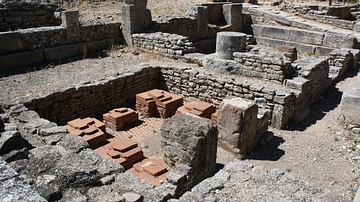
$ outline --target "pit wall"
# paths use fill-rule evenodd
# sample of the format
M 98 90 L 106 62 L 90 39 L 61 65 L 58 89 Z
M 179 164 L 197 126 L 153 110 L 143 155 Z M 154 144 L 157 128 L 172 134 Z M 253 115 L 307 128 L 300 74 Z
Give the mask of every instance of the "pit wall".
M 106 49 L 111 47 L 115 44 L 123 44 L 124 40 L 120 30 L 120 23 L 112 23 L 108 24 L 94 25 L 67 28 L 60 26 L 23 29 L 9 32 L 0 32 L 0 42 L 6 42 L 6 45 L 0 47 L 0 72 L 7 70 L 25 66 L 29 66 L 37 63 L 55 61 L 59 62 L 63 59 L 78 56 L 86 57 L 86 55 Z
M 0 32 L 4 32 L 12 30 L 31 28 L 47 26 L 58 26 L 61 24 L 61 20 L 55 19 L 54 12 L 60 6 L 56 4 L 41 3 L 19 2 L 12 2 L 10 3 L 0 3 Z
M 96 115 L 101 117 L 101 115 L 117 107 L 125 106 L 128 107 L 135 107 L 135 95 L 158 87 L 158 81 L 160 78 L 160 72 L 158 67 L 146 67 L 132 73 L 124 73 L 121 75 L 98 82 L 86 84 L 59 90 L 54 92 L 28 97 L 23 101 L 28 108 L 36 111 L 41 117 L 49 120 L 55 122 L 60 125 L 65 125 L 69 121 L 78 118 L 93 117 Z
M 296 14 L 301 17 L 307 19 L 316 21 L 322 23 L 331 25 L 339 28 L 352 30 L 356 31 L 360 31 L 360 25 L 356 25 L 358 21 L 354 21 L 355 16 L 352 16 L 350 11 L 358 11 L 359 7 L 357 6 L 332 8 L 332 10 L 338 10 L 337 13 L 339 16 L 328 15 L 331 14 L 331 10 L 329 14 L 329 6 L 302 5 L 297 5 L 283 4 L 278 7 L 284 11 L 292 14 Z
M 24 103 L 26 107 L 37 112 L 42 117 L 63 126 L 66 122 L 77 118 L 92 117 L 96 116 L 101 117 L 102 114 L 117 107 L 130 107 L 134 108 L 136 94 L 156 88 L 163 89 L 176 94 L 186 97 L 192 97 L 218 105 L 228 96 L 240 97 L 255 101 L 261 110 L 266 111 L 271 115 L 271 125 L 276 128 L 282 129 L 286 126 L 289 120 L 301 121 L 307 117 L 308 108 L 329 86 L 333 81 L 328 78 L 329 66 L 326 58 L 309 58 L 299 61 L 297 66 L 303 70 L 299 72 L 298 77 L 284 81 L 285 86 L 279 83 L 265 82 L 262 80 L 253 80 L 248 77 L 238 77 L 234 76 L 231 78 L 223 74 L 215 77 L 211 74 L 197 71 L 190 68 L 147 66 L 142 66 L 130 73 L 124 73 L 106 80 L 83 84 L 52 92 L 35 95 L 30 95 L 18 98 L 5 105 L 9 105 L 19 103 Z
M 133 41 L 133 46 L 140 48 L 145 51 L 151 52 L 169 57 L 174 57 L 183 55 L 187 53 L 191 53 L 196 51 L 194 44 L 186 37 L 181 36 L 176 34 L 171 34 L 158 32 L 156 33 L 148 33 L 134 34 L 132 35 Z

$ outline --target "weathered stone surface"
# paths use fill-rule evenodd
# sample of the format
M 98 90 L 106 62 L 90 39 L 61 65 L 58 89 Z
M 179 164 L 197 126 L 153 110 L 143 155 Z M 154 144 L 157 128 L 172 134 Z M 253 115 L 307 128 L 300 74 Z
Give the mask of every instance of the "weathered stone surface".
M 213 54 L 208 56 L 207 55 L 203 61 L 203 64 L 205 68 L 217 71 L 224 73 L 231 74 L 239 74 L 241 75 L 243 73 L 244 67 L 240 64 L 234 61 L 230 60 L 222 60 L 214 58 Z
M 83 150 L 84 149 L 89 148 L 89 144 L 81 137 L 76 135 L 67 133 L 68 134 L 58 134 L 62 137 L 60 141 L 58 141 L 56 145 L 61 146 L 70 151 L 71 152 L 77 153 Z M 51 136 L 53 136 L 52 134 Z
M 178 200 L 172 200 L 175 201 L 215 201 L 219 200 L 224 201 L 302 201 L 352 201 L 342 196 L 333 194 L 324 191 L 307 182 L 300 180 L 289 174 L 283 172 L 282 170 L 274 169 L 268 172 L 263 168 L 254 166 L 246 162 L 235 160 L 227 164 L 215 176 L 206 179 L 194 187 L 191 191 L 186 193 Z
M 37 192 L 33 190 L 24 178 L 20 177 L 16 171 L 0 157 L 0 201 L 6 201 L 13 202 L 18 201 L 41 202 L 45 202 L 46 200 L 40 196 Z
M 184 164 L 190 166 L 192 169 L 188 176 L 190 176 L 188 180 L 193 182 L 195 184 L 205 178 L 210 176 L 214 173 L 216 165 L 217 131 L 216 127 L 210 121 L 188 113 L 179 113 L 169 119 L 165 120 L 161 128 L 161 144 L 164 154 L 164 159 L 167 165 L 171 167 L 175 167 L 180 164 Z
M 73 189 L 69 189 L 64 192 L 62 198 L 58 201 L 61 202 L 70 202 L 68 201 L 77 202 L 88 202 L 87 197 L 80 193 L 82 192 L 78 191 L 77 191 Z
M 24 50 L 30 50 L 38 48 L 42 48 L 52 46 L 61 45 L 66 44 L 66 30 L 64 27 L 57 26 L 53 27 L 49 27 L 35 28 L 18 30 L 21 35 L 23 42 Z
M 107 158 L 105 158 L 100 164 L 98 168 L 99 172 L 102 174 L 107 175 L 112 174 L 123 173 L 125 171 L 124 167 L 117 163 L 111 159 Z
M 26 147 L 26 143 L 24 139 L 23 139 L 18 131 L 6 131 L 1 133 L 0 134 L 0 154 L 3 158 L 5 161 L 9 162 L 21 159 L 26 158 L 28 154 L 28 150 Z
M 45 128 L 40 129 L 39 134 L 39 135 L 43 136 L 47 136 L 63 133 L 65 133 L 63 134 L 67 133 L 66 127 L 65 129 L 63 126 L 55 126 L 57 127 Z
M 240 155 L 241 158 L 245 158 L 247 154 L 256 144 L 256 128 L 258 108 L 254 102 L 248 101 L 241 98 L 234 98 L 230 99 L 225 99 L 219 108 L 218 113 L 218 117 L 217 122 L 219 133 L 219 141 L 221 145 L 225 149 Z
M 341 99 L 341 112 L 344 117 L 347 124 L 352 124 L 360 126 L 360 89 L 358 88 L 350 88 L 344 92 Z

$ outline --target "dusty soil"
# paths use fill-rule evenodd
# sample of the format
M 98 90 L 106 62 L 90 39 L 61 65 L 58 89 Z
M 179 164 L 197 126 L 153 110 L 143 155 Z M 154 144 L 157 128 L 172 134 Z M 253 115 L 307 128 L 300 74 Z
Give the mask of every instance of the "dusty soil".
M 256 149 L 249 155 L 247 160 L 256 165 L 262 166 L 269 170 L 273 168 L 279 168 L 286 171 L 303 180 L 313 183 L 319 187 L 336 193 L 345 195 L 350 198 L 354 196 L 360 184 L 360 134 L 354 134 L 345 128 L 342 119 L 339 106 L 342 93 L 350 87 L 359 87 L 360 79 L 360 74 L 358 70 L 348 72 L 340 82 L 328 90 L 319 101 L 311 107 L 311 116 L 301 124 L 291 123 L 286 130 L 269 129 L 274 135 L 273 141 L 263 148 Z M 30 67 L 22 74 L 10 75 L 0 78 L 0 102 L 13 99 L 31 93 L 46 92 L 90 80 L 100 80 L 118 73 L 136 68 L 141 63 L 146 63 L 166 65 L 189 66 L 198 69 L 197 65 L 185 63 L 179 60 L 173 60 L 146 53 L 134 54 L 134 50 L 126 48 L 112 51 L 109 58 L 91 58 L 83 60 L 76 60 L 63 64 L 50 65 L 38 71 L 32 71 L 34 67 Z M 123 2 L 102 2 L 100 3 L 84 3 L 78 6 L 81 14 L 81 21 L 85 24 L 89 23 L 118 22 L 120 9 Z M 194 0 L 161 1 L 149 0 L 148 6 L 152 11 L 152 15 L 156 16 L 165 13 L 169 15 L 184 15 L 187 6 L 206 1 Z M 219 148 L 218 155 L 218 163 L 226 163 L 235 157 Z

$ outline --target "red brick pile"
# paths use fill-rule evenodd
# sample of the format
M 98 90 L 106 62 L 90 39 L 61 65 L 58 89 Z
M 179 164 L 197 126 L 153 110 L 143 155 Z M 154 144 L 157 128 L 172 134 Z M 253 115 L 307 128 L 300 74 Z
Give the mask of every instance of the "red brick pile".
M 177 109 L 176 113 L 187 112 L 194 114 L 201 117 L 211 119 L 213 113 L 214 114 L 216 110 L 216 109 L 215 105 L 209 103 L 203 102 L 197 102 L 193 101 Z
M 170 117 L 175 114 L 175 113 L 177 109 L 178 108 L 183 105 L 183 99 L 182 97 L 162 90 L 154 89 L 149 91 L 142 93 L 136 95 L 136 108 L 138 112 L 141 112 L 148 115 L 149 117 L 160 116 L 161 118 L 165 118 Z
M 211 115 L 211 119 L 213 123 L 217 124 L 217 121 L 218 113 L 216 112 Z
M 106 125 L 114 130 L 119 130 L 125 126 L 126 125 L 131 125 L 139 121 L 137 112 L 129 108 L 118 108 L 112 110 L 107 113 L 103 114 L 103 120 Z
M 66 124 L 65 127 L 70 133 L 83 137 L 83 139 L 87 141 L 90 147 L 93 148 L 99 145 L 103 144 L 107 142 L 107 138 L 105 132 L 104 134 L 105 128 L 105 124 L 98 120 L 94 118 L 91 118 L 87 117 L 89 118 L 80 119 L 80 118 L 67 122 L 67 126 Z
M 133 165 L 133 167 L 126 171 L 132 173 L 138 177 L 147 181 L 154 186 L 158 185 L 159 184 L 165 180 L 168 174 L 168 171 L 165 163 L 163 159 L 159 157 L 150 157 L 148 158 L 143 160 Z
M 95 149 L 93 150 L 96 152 L 103 158 L 110 158 L 120 164 L 126 169 L 128 169 L 132 167 L 135 163 L 139 162 L 144 159 L 143 152 L 136 142 L 129 139 L 116 139 L 108 144 Z

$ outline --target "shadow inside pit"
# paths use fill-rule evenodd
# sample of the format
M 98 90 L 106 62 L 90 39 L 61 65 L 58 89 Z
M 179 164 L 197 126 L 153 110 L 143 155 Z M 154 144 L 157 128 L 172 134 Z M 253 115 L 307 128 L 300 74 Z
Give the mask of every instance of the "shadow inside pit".
M 285 153 L 285 151 L 278 148 L 281 144 L 285 142 L 285 141 L 282 137 L 274 136 L 271 142 L 266 145 L 267 146 L 262 147 L 258 147 L 254 148 L 252 152 L 248 154 L 246 158 L 249 159 L 255 160 L 259 160 L 276 161 L 280 159 Z
M 297 123 L 299 122 L 290 121 L 286 129 L 286 130 L 295 131 L 304 131 L 310 126 L 316 123 L 317 121 L 322 119 L 326 114 L 328 112 L 336 108 L 340 104 L 342 96 L 343 93 L 336 87 L 336 83 L 332 85 L 331 85 L 319 99 L 313 104 L 309 107 L 310 109 L 310 113 L 308 117 L 304 121 Z M 350 69 L 342 75 L 338 81 L 339 82 L 344 80 L 347 78 L 355 77 L 359 72 L 359 67 L 355 69 Z

